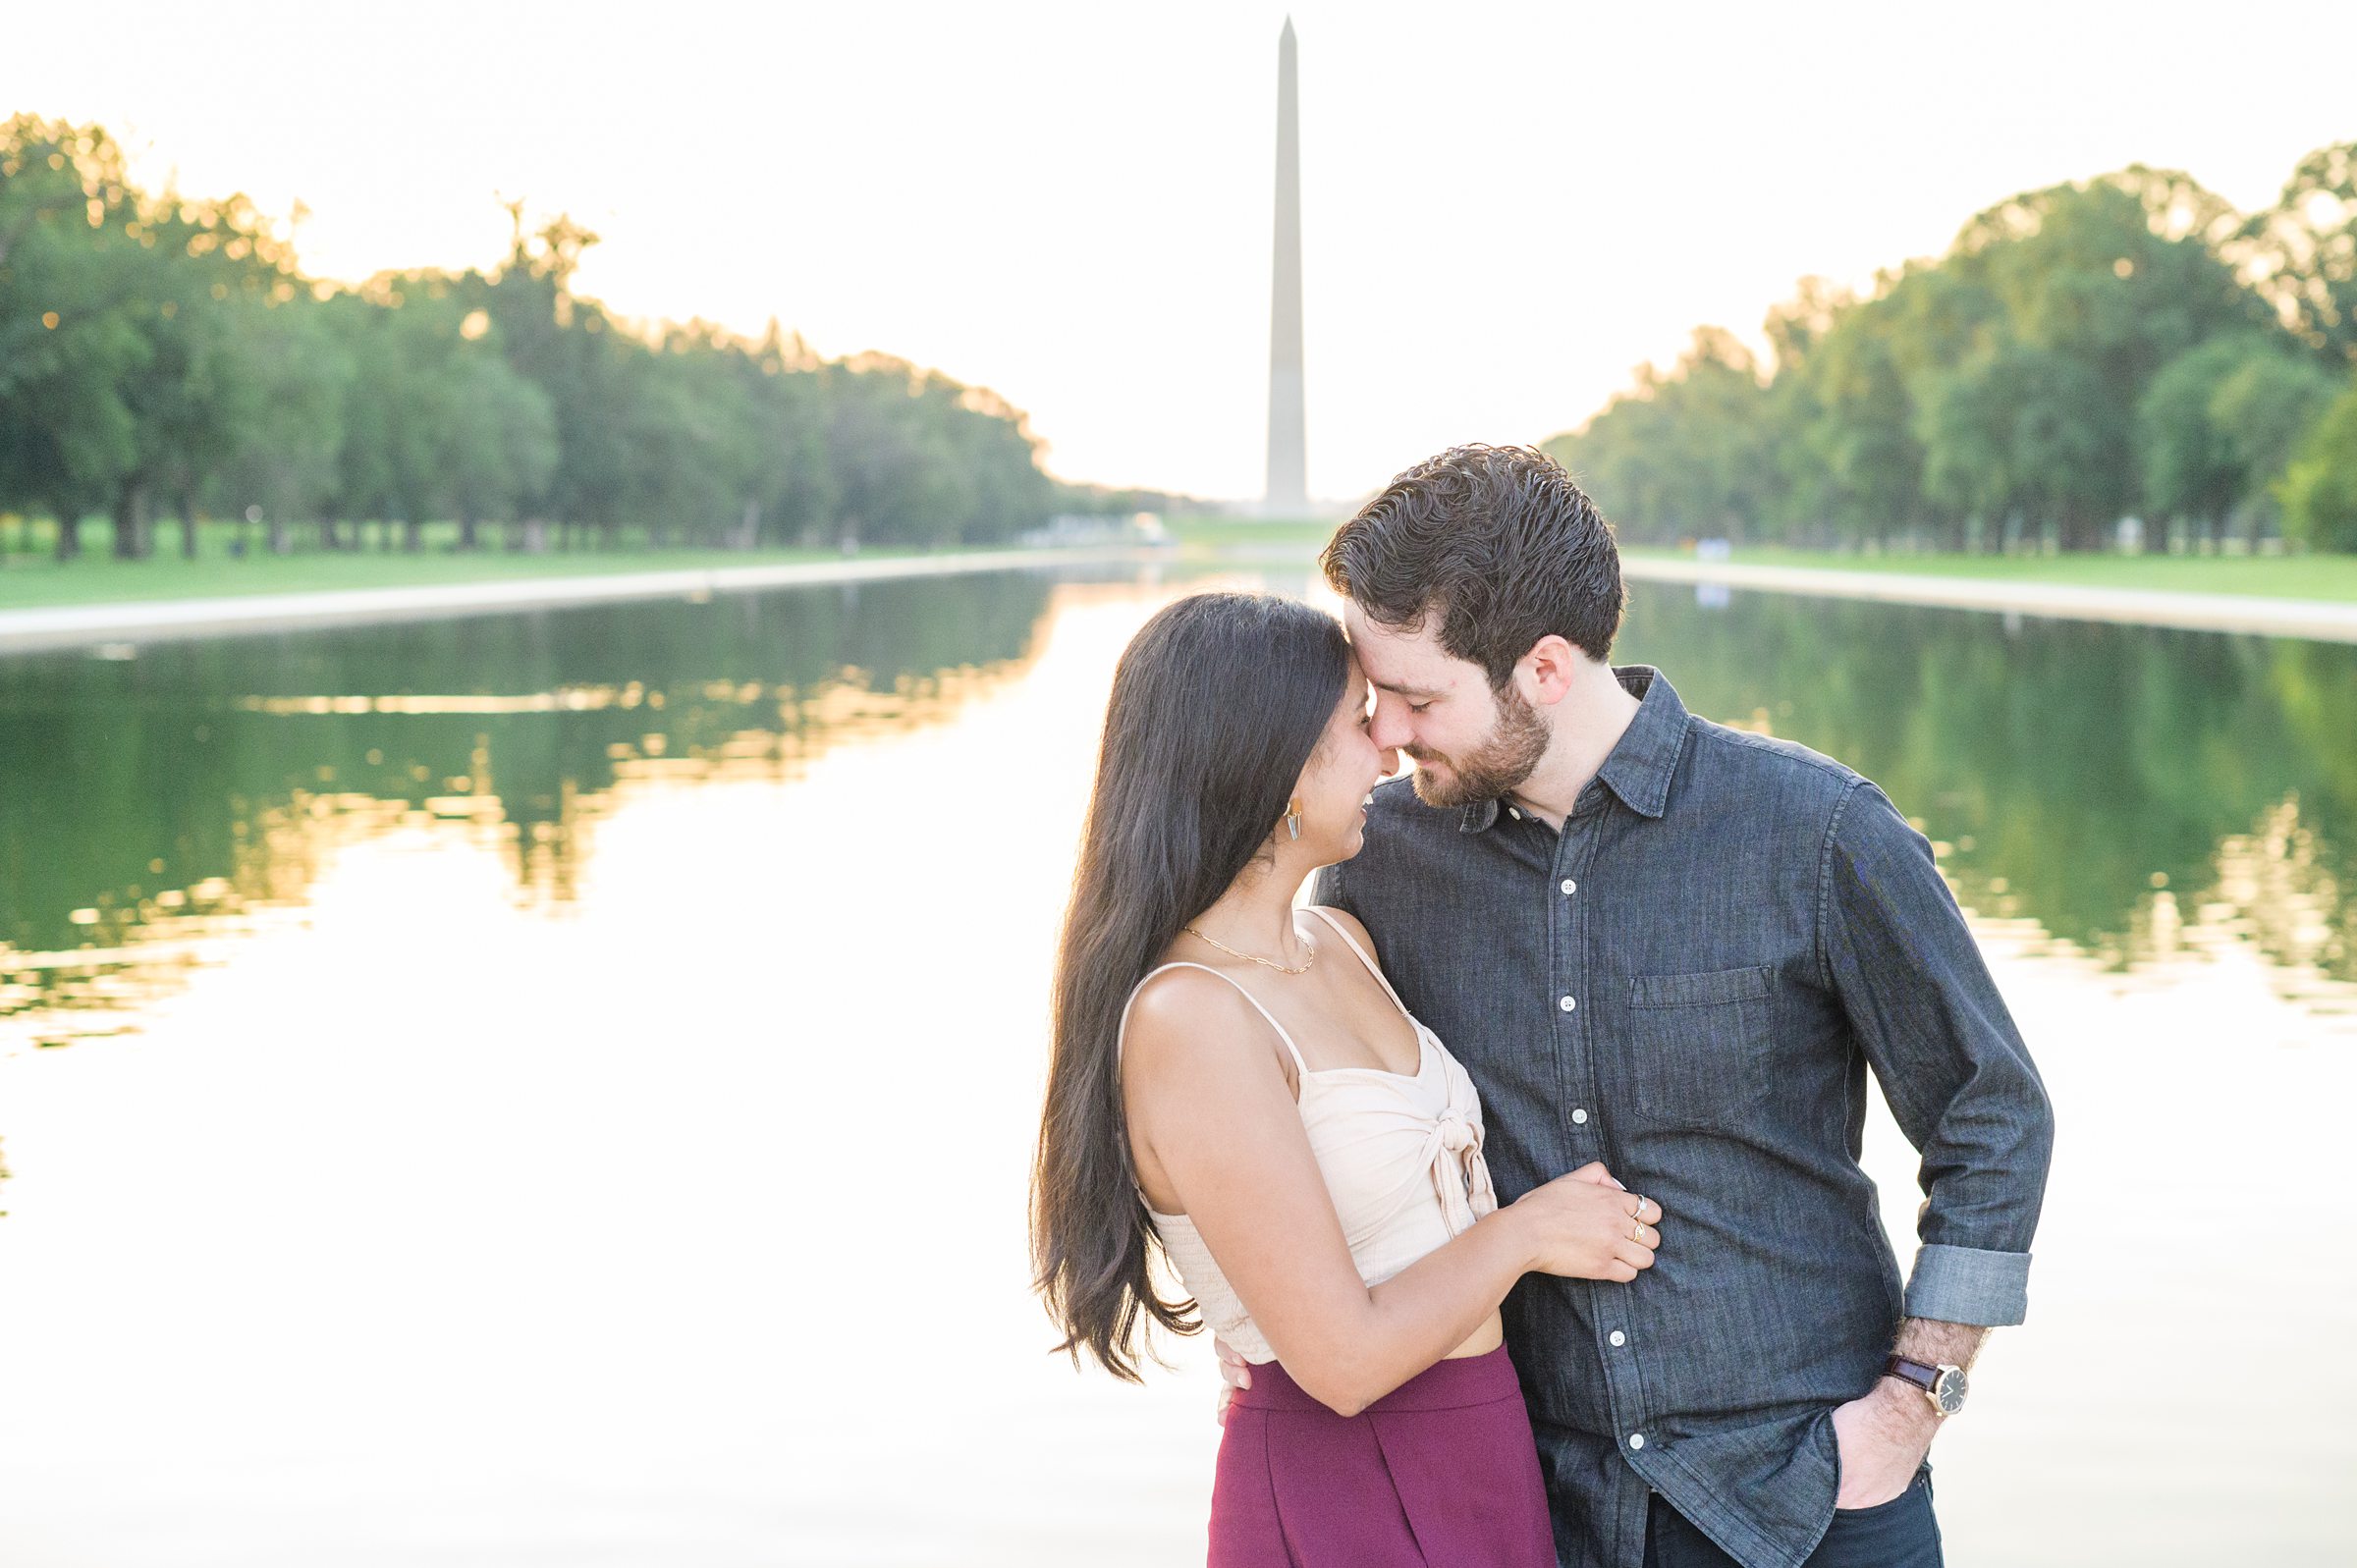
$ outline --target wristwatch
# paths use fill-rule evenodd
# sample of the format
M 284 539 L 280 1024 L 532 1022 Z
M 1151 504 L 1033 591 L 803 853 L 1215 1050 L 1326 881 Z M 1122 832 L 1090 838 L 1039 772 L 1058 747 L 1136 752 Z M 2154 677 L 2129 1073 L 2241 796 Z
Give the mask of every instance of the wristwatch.
M 1968 1380 L 1963 1369 L 1951 1364 L 1927 1365 L 1894 1355 L 1888 1360 L 1884 1375 L 1909 1383 L 1921 1389 L 1938 1415 L 1944 1417 L 1955 1415 L 1963 1408 L 1968 1392 Z

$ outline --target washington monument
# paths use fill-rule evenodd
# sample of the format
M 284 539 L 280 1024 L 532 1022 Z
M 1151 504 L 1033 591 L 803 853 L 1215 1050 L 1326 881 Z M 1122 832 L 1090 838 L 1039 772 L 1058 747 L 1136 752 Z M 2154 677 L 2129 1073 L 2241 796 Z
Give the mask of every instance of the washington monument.
M 1280 37 L 1277 153 L 1272 319 L 1265 513 L 1300 515 L 1307 511 L 1300 244 L 1300 196 L 1295 34 L 1288 17 Z

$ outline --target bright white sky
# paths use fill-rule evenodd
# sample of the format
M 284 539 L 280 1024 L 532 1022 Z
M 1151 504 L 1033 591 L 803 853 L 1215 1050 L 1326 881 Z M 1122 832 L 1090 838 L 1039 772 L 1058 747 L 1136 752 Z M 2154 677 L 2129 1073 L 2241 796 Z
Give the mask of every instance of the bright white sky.
M 99 0 L 14 11 L 0 61 L 0 106 L 106 124 L 148 177 L 206 194 L 242 189 L 278 214 L 306 203 L 300 252 L 313 274 L 354 279 L 387 267 L 490 265 L 505 249 L 504 195 L 575 214 L 602 235 L 579 285 L 628 316 L 708 317 L 753 333 L 773 314 L 829 355 L 880 348 L 995 388 L 1030 412 L 1062 476 L 1237 497 L 1258 494 L 1263 469 L 1276 52 L 1285 0 L 1198 0 L 1184 7 L 1067 3 L 477 4 L 460 7 Z M 1348 497 L 1452 441 L 1540 439 L 1584 420 L 1645 360 L 1672 357 L 1697 322 L 1723 322 L 1753 338 L 1765 309 L 1806 272 L 1863 284 L 1878 266 L 1942 250 L 1970 213 L 2018 190 L 2138 162 L 2182 168 L 2241 205 L 2265 204 L 2306 150 L 2357 135 L 2343 0 L 2269 7 L 2263 27 L 2220 5 L 2120 7 L 1995 0 L 1974 7 L 1530 4 L 1384 5 L 1300 0 L 1309 473 L 1313 494 Z

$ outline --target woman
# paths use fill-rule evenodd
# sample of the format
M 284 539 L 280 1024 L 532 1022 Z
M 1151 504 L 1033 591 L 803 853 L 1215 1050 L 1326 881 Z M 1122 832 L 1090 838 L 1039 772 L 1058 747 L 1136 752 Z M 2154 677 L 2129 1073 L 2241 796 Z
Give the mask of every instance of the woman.
M 1375 964 L 1368 933 L 1344 912 L 1293 906 L 1306 876 L 1359 849 L 1367 795 L 1397 762 L 1368 738 L 1368 689 L 1334 620 L 1294 601 L 1206 593 L 1165 607 L 1135 636 L 1119 664 L 1055 986 L 1054 1054 L 1033 1188 L 1037 1282 L 1070 1351 L 1134 1380 L 1145 1317 L 1182 1333 L 1208 1325 L 1256 1367 L 1229 1413 L 1215 1479 L 1209 1545 L 1212 1568 L 1367 1568 L 1419 1563 L 1553 1568 L 1547 1510 L 1525 1408 L 1503 1343 L 1499 1303 L 1525 1271 L 1627 1281 L 1652 1262 L 1660 1211 L 1589 1165 L 1498 1208 L 1481 1155 L 1480 1105 L 1460 1065 L 1401 1005 Z M 1165 1300 L 1151 1271 L 1158 1247 L 1194 1300 Z

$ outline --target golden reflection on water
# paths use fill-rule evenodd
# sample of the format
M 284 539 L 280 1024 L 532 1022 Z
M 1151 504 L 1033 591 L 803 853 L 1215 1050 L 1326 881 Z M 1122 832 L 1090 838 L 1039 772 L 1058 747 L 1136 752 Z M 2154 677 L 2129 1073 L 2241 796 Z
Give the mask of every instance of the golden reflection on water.
M 234 825 L 235 861 L 229 875 L 207 877 L 188 887 L 147 892 L 137 885 L 99 894 L 93 905 L 71 911 L 67 918 L 86 936 L 82 946 L 47 951 L 26 951 L 0 942 L 0 1060 L 27 1048 L 56 1048 L 81 1040 L 135 1032 L 138 1011 L 200 967 L 223 960 L 228 946 L 275 920 L 299 920 L 301 899 L 319 856 L 373 815 L 380 821 L 398 805 L 368 798 L 298 795 Z
M 2291 795 L 2265 813 L 2249 833 L 2229 835 L 2218 844 L 2207 885 L 2181 893 L 2155 872 L 2150 890 L 2135 899 L 2124 930 L 2099 944 L 2084 945 L 2052 935 L 2040 921 L 2020 913 L 2021 901 L 2002 876 L 1956 874 L 1946 844 L 1934 844 L 1974 929 L 1985 940 L 2001 938 L 2026 957 L 2093 958 L 2119 988 L 2156 989 L 2197 981 L 2202 971 L 2229 959 L 2257 957 L 2275 997 L 2357 1036 L 2357 982 L 2353 982 L 2346 931 L 2351 923 L 2349 894 L 2316 853 L 2315 835 L 2300 824 L 2298 798 Z

